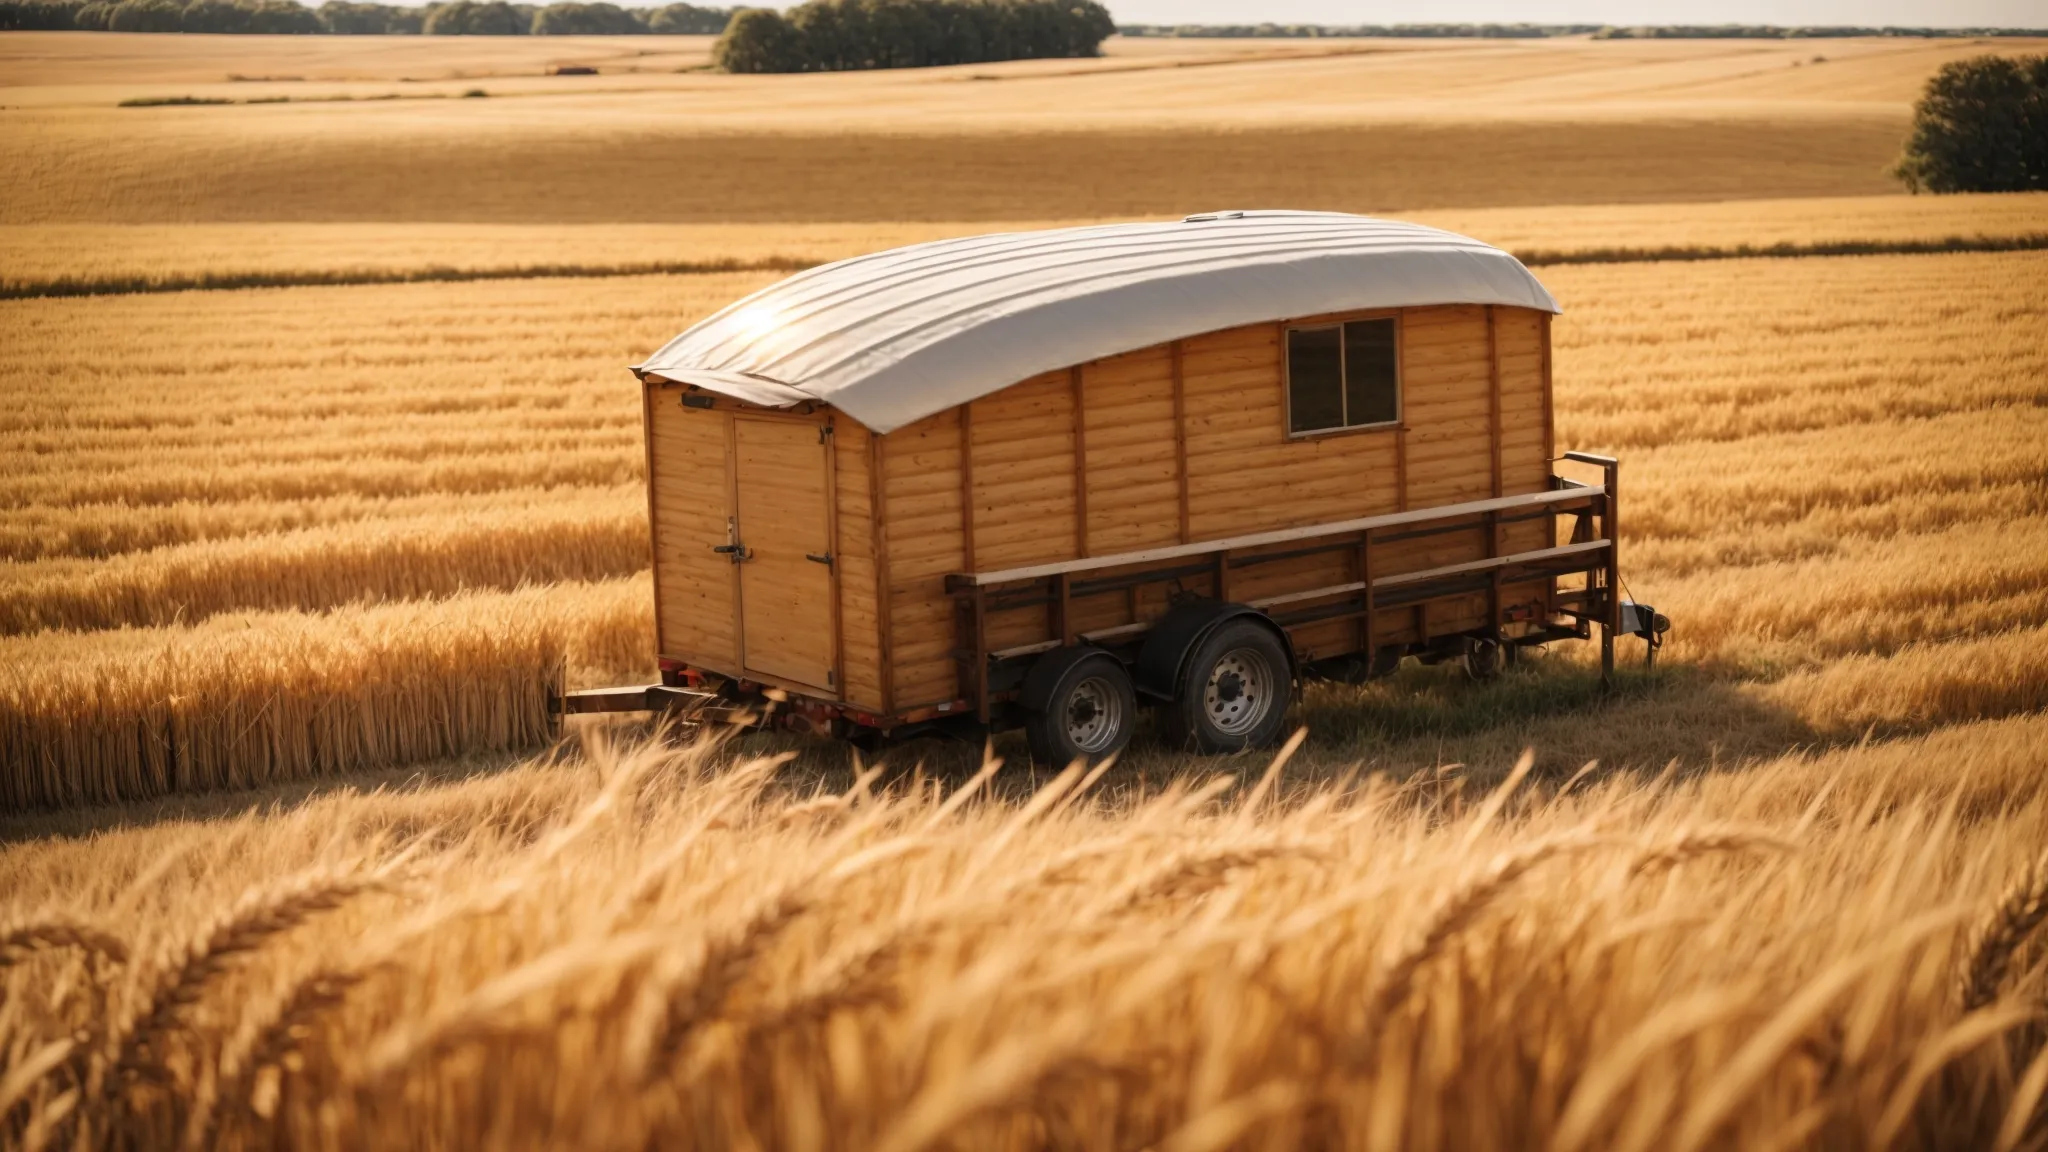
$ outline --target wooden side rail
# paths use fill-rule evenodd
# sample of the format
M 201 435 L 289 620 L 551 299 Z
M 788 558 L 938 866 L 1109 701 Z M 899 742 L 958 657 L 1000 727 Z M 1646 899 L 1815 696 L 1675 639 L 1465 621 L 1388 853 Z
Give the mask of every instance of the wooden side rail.
M 1595 615 L 1610 646 L 1619 613 L 1614 503 L 1618 465 L 1608 458 L 1573 452 L 1566 458 L 1604 468 L 1604 484 L 1591 485 L 1556 477 L 1550 490 L 1218 539 L 1009 569 L 948 575 L 944 587 L 955 597 L 962 696 L 986 722 L 993 700 L 989 684 L 991 665 L 1079 643 L 1130 639 L 1149 631 L 1156 621 L 1145 620 L 1082 631 L 1074 626 L 1073 600 L 1119 591 L 1130 593 L 1134 614 L 1138 586 L 1205 577 L 1216 599 L 1231 600 L 1231 570 L 1337 551 L 1353 553 L 1354 580 L 1244 600 L 1250 606 L 1270 613 L 1286 629 L 1335 620 L 1355 620 L 1357 651 L 1374 652 L 1381 641 L 1377 616 L 1384 610 L 1412 609 L 1416 634 L 1427 640 L 1429 603 L 1456 596 L 1484 595 L 1492 635 L 1502 636 L 1504 586 L 1545 581 L 1541 610 L 1554 613 L 1568 601 Z M 1380 575 L 1373 555 L 1379 547 L 1402 540 L 1467 530 L 1484 533 L 1485 557 L 1416 571 Z M 1578 527 L 1568 542 L 1500 555 L 1501 530 L 1508 523 L 1578 513 Z M 992 650 L 987 643 L 988 614 L 1032 606 L 1046 608 L 1049 639 Z M 1557 576 L 1585 575 L 1584 590 L 1556 590 Z M 1295 547 L 1243 555 L 1241 551 L 1291 544 Z
M 1011 569 L 948 575 L 946 585 L 949 592 L 962 592 L 976 588 L 1212 554 L 1269 545 L 1479 515 L 1543 509 L 1605 495 L 1605 486 L 1574 485 L 1568 488 L 1470 502 L 1212 540 Z
M 1327 599 L 1360 592 L 1369 587 L 1375 591 L 1425 583 L 1466 575 L 1476 575 L 1553 560 L 1592 555 L 1607 549 L 1611 542 L 1605 539 L 1537 550 L 1378 578 L 1369 582 L 1357 581 L 1245 601 L 1250 607 L 1266 609 Z M 1152 622 L 1145 621 L 1092 630 L 1077 634 L 1078 639 L 1093 642 L 1140 634 L 1152 627 Z M 991 651 L 987 654 L 994 659 L 1006 659 L 1049 651 L 1062 645 L 1054 640 Z M 1560 571 L 1580 571 L 1584 569 L 1572 567 Z

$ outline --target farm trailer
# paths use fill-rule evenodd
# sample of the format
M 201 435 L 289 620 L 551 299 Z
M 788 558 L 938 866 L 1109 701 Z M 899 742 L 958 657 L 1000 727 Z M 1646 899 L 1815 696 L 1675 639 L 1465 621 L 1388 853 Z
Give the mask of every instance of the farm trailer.
M 1549 294 L 1513 256 L 1468 238 L 1413 225 L 1334 213 L 1228 212 L 1171 222 L 990 235 L 913 246 L 822 266 L 755 293 L 691 328 L 633 370 L 642 381 L 661 684 L 567 694 L 564 712 L 680 709 L 862 740 L 1025 727 L 1034 757 L 1054 763 L 1112 753 L 1128 741 L 1141 704 L 1158 708 L 1169 738 L 1211 753 L 1271 743 L 1305 671 L 1355 678 L 1389 672 L 1404 656 L 1459 660 L 1484 677 L 1526 645 L 1600 634 L 1606 671 L 1617 635 L 1642 634 L 1654 647 L 1665 622 L 1620 596 L 1617 462 L 1553 449 Z M 1558 459 L 1589 465 L 1582 480 L 1555 473 Z

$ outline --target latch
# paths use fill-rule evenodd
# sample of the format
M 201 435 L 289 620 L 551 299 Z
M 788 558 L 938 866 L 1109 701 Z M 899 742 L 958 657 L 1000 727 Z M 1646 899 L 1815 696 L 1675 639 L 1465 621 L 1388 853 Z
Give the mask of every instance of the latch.
M 711 550 L 715 553 L 729 556 L 732 563 L 740 563 L 750 558 L 751 554 L 743 545 L 738 538 L 736 518 L 728 517 L 728 544 L 712 546 Z

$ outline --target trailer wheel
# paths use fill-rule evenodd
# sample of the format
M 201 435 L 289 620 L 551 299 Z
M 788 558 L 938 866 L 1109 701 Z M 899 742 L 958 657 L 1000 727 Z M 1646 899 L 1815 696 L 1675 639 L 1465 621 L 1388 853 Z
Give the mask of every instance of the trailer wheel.
M 1129 743 L 1137 718 L 1137 705 L 1130 677 L 1120 662 L 1106 653 L 1068 650 L 1047 655 L 1044 672 L 1033 668 L 1033 679 L 1040 681 L 1026 690 L 1032 704 L 1026 713 L 1025 732 L 1033 761 L 1047 767 L 1062 768 L 1080 759 L 1094 764 L 1122 750 Z
M 1488 639 L 1479 639 L 1472 642 L 1462 657 L 1463 666 L 1469 678 L 1475 682 L 1484 683 L 1497 679 L 1507 664 L 1512 661 L 1513 647 Z
M 1280 736 L 1292 692 L 1291 665 L 1288 653 L 1273 629 L 1251 618 L 1237 618 L 1221 624 L 1194 650 L 1171 711 L 1183 745 L 1205 754 L 1229 753 L 1273 744 Z

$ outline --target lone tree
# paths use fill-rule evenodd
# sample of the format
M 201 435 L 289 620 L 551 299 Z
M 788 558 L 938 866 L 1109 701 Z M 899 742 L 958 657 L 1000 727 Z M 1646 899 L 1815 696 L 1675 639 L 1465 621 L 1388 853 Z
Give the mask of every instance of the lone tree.
M 2014 57 L 1987 55 L 1945 64 L 1930 81 L 1916 106 L 1913 131 L 1893 172 L 1914 192 L 1925 190 L 1936 193 L 2048 190 L 2048 56 Z

